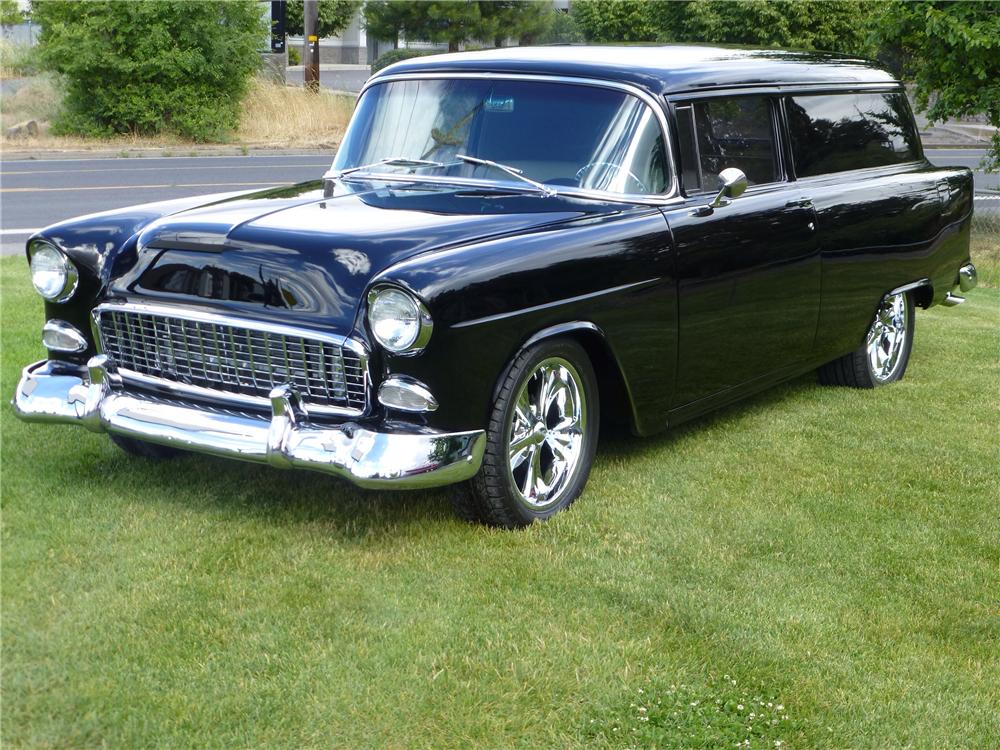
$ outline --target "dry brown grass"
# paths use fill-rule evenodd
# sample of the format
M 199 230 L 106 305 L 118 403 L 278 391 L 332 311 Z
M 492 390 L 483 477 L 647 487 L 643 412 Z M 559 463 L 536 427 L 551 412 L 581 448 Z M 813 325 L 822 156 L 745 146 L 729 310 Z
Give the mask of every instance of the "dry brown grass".
M 242 108 L 240 124 L 229 145 L 257 148 L 335 148 L 339 143 L 354 107 L 355 98 L 323 91 L 313 95 L 298 87 L 284 86 L 258 80 L 253 83 Z M 140 137 L 125 135 L 106 139 L 50 135 L 46 123 L 57 114 L 61 101 L 61 94 L 50 78 L 36 77 L 14 94 L 0 100 L 0 133 L 6 128 L 29 119 L 36 119 L 43 129 L 37 137 L 7 138 L 0 135 L 0 150 L 77 151 L 115 151 L 123 154 L 156 151 L 184 154 L 218 146 L 218 144 L 196 144 L 171 136 Z
M 241 143 L 257 145 L 319 146 L 334 147 L 339 144 L 354 107 L 355 100 L 352 96 L 338 95 L 322 90 L 314 94 L 300 87 L 284 86 L 256 79 L 243 104 L 241 120 L 236 136 Z
M 979 284 L 986 287 L 1000 287 L 1000 210 L 979 210 L 974 214 L 971 241 L 971 257 L 977 268 L 979 279 Z

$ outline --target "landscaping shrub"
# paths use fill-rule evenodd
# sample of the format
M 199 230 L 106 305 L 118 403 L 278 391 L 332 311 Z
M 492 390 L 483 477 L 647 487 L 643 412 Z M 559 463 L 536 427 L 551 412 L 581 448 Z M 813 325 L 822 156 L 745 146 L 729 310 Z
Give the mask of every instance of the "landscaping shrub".
M 234 0 L 230 2 L 201 2 L 189 0 L 159 0 L 155 2 L 134 2 L 49 0 L 33 4 L 33 17 L 42 27 L 38 52 L 42 66 L 63 76 L 66 92 L 65 109 L 52 125 L 55 133 L 103 136 L 119 133 L 146 135 L 169 133 L 196 141 L 223 140 L 237 127 L 241 101 L 260 62 L 258 52 L 268 28 L 256 0 Z
M 441 50 L 412 49 L 402 48 L 386 51 L 378 57 L 372 66 L 372 74 L 394 63 L 404 60 L 416 57 L 434 54 L 440 54 Z

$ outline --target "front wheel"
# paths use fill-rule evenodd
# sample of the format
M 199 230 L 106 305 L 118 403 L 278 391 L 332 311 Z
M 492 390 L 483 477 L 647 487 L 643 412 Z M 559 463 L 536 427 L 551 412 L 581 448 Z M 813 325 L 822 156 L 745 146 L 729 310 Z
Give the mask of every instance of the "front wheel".
M 596 448 L 599 425 L 599 393 L 593 367 L 584 349 L 571 339 L 557 339 L 540 343 L 521 351 L 508 368 L 498 392 L 487 430 L 487 445 L 481 470 L 469 483 L 456 490 L 455 510 L 464 518 L 506 528 L 523 527 L 537 520 L 544 520 L 573 502 L 586 484 Z
M 820 382 L 825 385 L 838 385 L 862 388 L 870 388 L 900 380 L 905 373 L 912 348 L 915 326 L 915 315 L 912 300 L 906 292 L 884 297 L 867 332 L 863 345 L 858 350 L 825 365 L 819 369 Z

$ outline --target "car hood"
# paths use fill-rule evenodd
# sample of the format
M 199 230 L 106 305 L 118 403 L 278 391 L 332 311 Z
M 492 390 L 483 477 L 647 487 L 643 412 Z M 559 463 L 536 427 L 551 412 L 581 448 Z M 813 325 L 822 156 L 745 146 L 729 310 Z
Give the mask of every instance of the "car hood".
M 626 209 L 622 204 L 538 195 L 441 186 L 348 184 L 336 183 L 331 195 L 325 195 L 322 181 L 227 199 L 167 216 L 150 223 L 139 236 L 138 249 L 113 272 L 109 288 L 111 295 L 200 305 L 277 321 L 318 325 L 347 333 L 354 327 L 361 297 L 374 277 L 393 264 L 423 252 L 539 231 Z

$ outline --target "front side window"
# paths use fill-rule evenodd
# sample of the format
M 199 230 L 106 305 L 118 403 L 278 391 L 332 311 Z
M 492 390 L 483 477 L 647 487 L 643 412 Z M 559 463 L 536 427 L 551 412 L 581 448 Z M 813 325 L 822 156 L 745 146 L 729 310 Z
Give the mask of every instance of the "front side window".
M 724 169 L 734 167 L 743 171 L 751 185 L 771 183 L 778 179 L 775 151 L 772 105 L 769 99 L 761 96 L 740 96 L 725 98 L 715 98 L 680 106 L 676 110 L 681 153 L 680 158 L 685 190 L 689 193 L 718 190 L 720 183 L 717 174 Z
M 789 132 L 797 177 L 806 177 L 854 169 L 883 166 L 912 161 L 919 158 L 920 146 L 909 109 L 901 93 L 846 93 L 788 97 L 786 104 Z
M 381 166 L 374 170 L 381 173 L 413 172 L 423 176 L 459 177 L 506 181 L 510 178 L 491 167 L 460 162 L 459 154 L 497 162 L 521 170 L 525 177 L 556 187 L 576 187 L 622 194 L 662 194 L 669 186 L 664 138 L 656 115 L 642 100 L 624 92 L 592 86 L 561 83 L 495 79 L 424 79 L 393 81 L 375 85 L 363 95 L 335 161 L 335 171 L 393 158 L 439 162 L 441 167 Z

